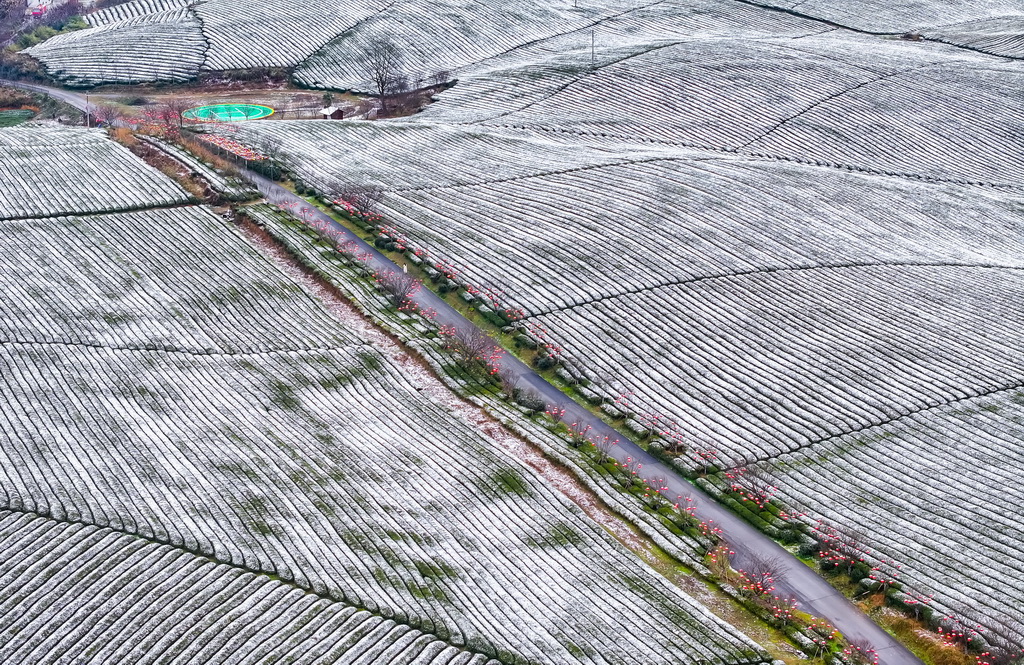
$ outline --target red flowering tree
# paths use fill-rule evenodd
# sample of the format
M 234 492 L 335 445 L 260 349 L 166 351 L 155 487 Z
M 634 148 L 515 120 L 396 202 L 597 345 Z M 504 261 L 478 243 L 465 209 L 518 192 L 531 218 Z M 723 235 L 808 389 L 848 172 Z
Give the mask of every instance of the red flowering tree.
M 848 574 L 852 574 L 858 565 L 866 563 L 870 550 L 865 544 L 863 535 L 859 530 L 848 527 L 840 527 L 820 520 L 813 528 L 813 534 L 819 545 L 819 563 L 825 570 L 839 568 Z
M 767 471 L 758 467 L 746 466 L 729 470 L 724 474 L 726 479 L 730 482 L 729 489 L 739 495 L 742 501 L 749 502 L 756 506 L 758 510 L 765 510 L 779 490 L 773 479 Z

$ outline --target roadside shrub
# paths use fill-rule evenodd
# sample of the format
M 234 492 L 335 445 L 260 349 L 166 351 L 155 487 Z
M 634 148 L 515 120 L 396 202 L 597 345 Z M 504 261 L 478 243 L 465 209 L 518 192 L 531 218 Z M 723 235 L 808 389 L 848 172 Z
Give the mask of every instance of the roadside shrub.
M 535 389 L 527 387 L 528 388 L 516 388 L 513 395 L 515 402 L 535 414 L 545 410 L 546 403 L 542 396 Z
M 546 355 L 538 355 L 534 360 L 534 364 L 536 368 L 543 370 L 549 369 L 553 367 L 557 364 L 556 360 L 552 356 L 544 354 Z

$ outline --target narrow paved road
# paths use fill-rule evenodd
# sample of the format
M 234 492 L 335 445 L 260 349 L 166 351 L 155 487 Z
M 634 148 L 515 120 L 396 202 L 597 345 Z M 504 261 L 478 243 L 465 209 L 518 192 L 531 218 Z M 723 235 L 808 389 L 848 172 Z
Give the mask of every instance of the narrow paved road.
M 84 112 L 96 110 L 87 108 L 94 105 L 89 103 L 86 93 L 82 93 L 54 88 L 42 85 L 4 79 L 0 79 L 0 85 L 4 85 L 47 95 L 65 103 Z M 133 126 L 130 122 L 120 118 L 113 124 L 120 127 Z M 105 95 L 94 95 L 95 101 L 103 101 Z
M 82 111 L 86 110 L 86 98 L 84 93 L 80 93 L 49 87 L 43 85 L 0 79 L 0 84 L 18 88 L 47 95 L 75 107 Z
M 567 408 L 566 421 L 590 424 L 594 437 L 608 436 L 621 442 L 610 451 L 620 464 L 629 457 L 642 463 L 640 475 L 646 479 L 664 478 L 665 494 L 674 501 L 676 497 L 692 497 L 698 519 L 712 521 L 721 528 L 724 537 L 735 552 L 732 562 L 735 568 L 747 568 L 757 559 L 778 558 L 783 574 L 775 584 L 780 595 L 796 599 L 801 610 L 828 620 L 850 640 L 871 645 L 878 653 L 880 665 L 922 665 L 920 661 L 905 647 L 876 624 L 818 574 L 776 543 L 694 486 L 672 469 L 617 432 L 598 417 L 568 397 L 529 367 L 513 356 L 504 354 L 501 366 L 513 368 L 518 377 L 520 386 L 530 386 L 542 395 L 549 405 L 556 404 Z M 367 264 L 370 269 L 384 272 L 402 270 L 372 246 L 292 192 L 257 174 L 244 172 L 268 201 L 290 212 L 330 227 L 338 239 L 355 241 L 368 256 Z M 422 288 L 415 296 L 416 305 L 438 312 L 438 324 L 464 329 L 475 326 L 435 293 Z
M 549 403 L 567 407 L 566 420 L 591 425 L 594 437 L 608 436 L 621 442 L 610 451 L 619 463 L 631 458 L 642 463 L 641 476 L 648 479 L 664 478 L 665 494 L 673 500 L 679 496 L 692 498 L 698 519 L 712 521 L 722 530 L 723 536 L 735 553 L 731 563 L 737 568 L 748 568 L 755 560 L 778 559 L 782 573 L 775 586 L 780 595 L 795 599 L 802 611 L 827 619 L 849 639 L 877 651 L 879 665 L 922 665 L 921 661 L 904 646 L 876 624 L 818 574 L 772 540 L 708 496 L 673 470 L 621 435 L 599 418 L 575 402 L 515 357 L 505 354 L 502 365 L 514 369 L 521 386 L 531 386 Z M 356 242 L 368 256 L 368 268 L 385 272 L 402 270 L 358 236 L 287 189 L 255 173 L 242 171 L 270 202 L 291 213 L 303 215 L 331 228 L 337 237 Z M 475 327 L 439 296 L 428 289 L 421 289 L 414 298 L 420 307 L 437 311 L 439 324 L 464 329 Z M 84 95 L 38 85 L 13 83 L 18 87 L 48 94 L 80 109 L 86 108 Z

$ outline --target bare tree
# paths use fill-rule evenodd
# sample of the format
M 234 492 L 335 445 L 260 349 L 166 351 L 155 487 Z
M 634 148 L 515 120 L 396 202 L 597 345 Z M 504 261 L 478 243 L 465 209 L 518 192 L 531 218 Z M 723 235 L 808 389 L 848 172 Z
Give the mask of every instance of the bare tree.
M 118 126 L 124 118 L 125 114 L 121 108 L 115 105 L 103 103 L 104 104 L 91 105 L 91 114 L 96 124 L 111 127 Z
M 396 97 L 404 94 L 408 92 L 415 86 L 405 74 L 400 74 L 392 79 L 388 87 L 388 95 L 392 97 Z
M 556 424 L 561 422 L 566 417 L 567 409 L 564 403 L 560 402 L 559 403 L 550 405 L 545 412 L 552 420 Z
M 543 397 L 537 389 L 532 387 L 520 388 L 515 389 L 515 401 L 522 406 L 531 412 L 531 416 L 536 414 L 545 409 L 545 402 Z
M 387 112 L 387 98 L 405 78 L 403 71 L 403 55 L 399 47 L 388 37 L 380 35 L 371 38 L 365 43 L 359 58 L 363 70 L 376 89 L 383 111 Z
M 360 246 L 356 241 L 349 239 L 346 239 L 337 241 L 335 248 L 338 253 L 343 259 L 346 264 L 351 263 L 356 260 L 356 258 L 360 251 Z
M 663 492 L 668 489 L 665 476 L 655 476 L 644 479 L 644 483 L 647 488 L 644 497 L 651 508 L 657 510 L 669 503 Z
M 836 530 L 838 535 L 834 545 L 835 550 L 844 558 L 844 565 L 846 566 L 848 574 L 852 572 L 855 565 L 864 562 L 870 551 L 865 542 L 865 534 L 860 530 L 855 528 L 848 527 Z
M 824 522 L 820 522 L 814 529 L 814 536 L 819 544 L 819 557 L 822 564 L 827 567 L 844 567 L 847 574 L 851 574 L 856 565 L 865 561 L 870 551 L 865 542 L 865 536 L 860 530 L 850 527 L 841 527 Z
M 780 556 L 764 556 L 754 555 L 748 568 L 742 571 L 747 583 L 743 588 L 755 596 L 770 595 L 775 591 L 776 585 L 784 578 L 784 559 Z
M 730 471 L 726 475 L 731 482 L 730 489 L 740 494 L 742 498 L 755 504 L 760 510 L 764 510 L 774 497 L 778 489 L 769 473 L 764 468 L 753 466 L 745 466 Z
M 594 441 L 593 443 L 598 453 L 598 459 L 599 463 L 603 463 L 610 459 L 613 447 L 619 443 L 619 439 L 613 439 L 609 436 L 605 436 Z
M 498 377 L 502 392 L 510 399 L 514 398 L 520 377 L 517 371 L 511 365 L 502 365 L 498 372 Z
M 578 422 L 574 422 L 568 426 L 571 446 L 578 448 L 589 441 L 589 433 L 592 429 L 591 425 Z
M 700 468 L 702 474 L 707 475 L 710 469 L 717 463 L 719 456 L 719 452 L 708 444 L 702 443 L 691 448 L 691 457 Z
M 360 187 L 352 186 L 338 186 L 331 189 L 330 195 L 335 202 L 343 201 L 353 208 L 357 212 L 364 216 L 377 211 L 379 203 L 383 197 L 384 193 L 379 187 L 371 186 Z
M 441 69 L 434 73 L 430 78 L 431 84 L 435 87 L 439 87 L 448 84 L 451 79 L 451 72 L 445 69 Z
M 411 275 L 404 272 L 388 271 L 374 275 L 377 284 L 388 297 L 394 306 L 400 310 L 408 310 L 413 303 L 413 298 L 422 286 L 421 282 Z
M 281 139 L 275 136 L 267 135 L 262 135 L 256 139 L 254 147 L 264 156 L 273 163 L 278 165 L 282 163 L 284 154 L 283 143 Z
M 458 361 L 463 368 L 472 374 L 492 376 L 498 371 L 499 367 L 496 362 L 501 353 L 501 349 L 493 338 L 474 326 L 466 327 L 452 327 L 442 328 L 441 333 L 444 338 L 445 347 Z
M 872 646 L 870 640 L 851 640 L 843 651 L 846 661 L 852 665 L 877 665 L 878 661 L 878 655 L 876 651 Z
M 618 465 L 621 473 L 621 482 L 626 487 L 630 487 L 639 480 L 640 471 L 643 465 L 641 461 L 628 456 L 626 461 Z

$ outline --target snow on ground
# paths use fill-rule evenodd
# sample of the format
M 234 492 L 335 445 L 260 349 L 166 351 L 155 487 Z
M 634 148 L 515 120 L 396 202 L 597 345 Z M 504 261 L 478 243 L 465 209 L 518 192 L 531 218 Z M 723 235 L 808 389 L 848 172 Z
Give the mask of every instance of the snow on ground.
M 39 125 L 27 125 L 3 130 L 0 137 L 0 219 L 53 216 L 69 213 L 95 213 L 189 202 L 189 195 L 166 176 L 136 158 L 124 147 L 105 138 L 102 132 L 93 130 L 56 128 Z
M 91 662 L 128 662 L 136 664 L 193 662 L 212 663 L 330 663 L 379 665 L 484 665 L 489 658 L 448 645 L 435 637 L 395 621 L 322 598 L 283 582 L 193 555 L 181 549 L 90 525 L 74 524 L 0 510 L 0 581 L 0 622 L 5 640 L 0 645 L 0 658 L 10 663 Z
M 459 69 L 459 82 L 418 115 L 391 123 L 263 123 L 233 130 L 236 137 L 258 144 L 269 136 L 281 142 L 292 170 L 327 192 L 368 185 L 386 190 L 380 207 L 387 221 L 438 260 L 453 264 L 467 283 L 502 293 L 507 306 L 525 309 L 527 325 L 548 335 L 609 399 L 627 391 L 636 410 L 657 412 L 676 425 L 692 446 L 715 450 L 726 464 L 765 463 L 779 475 L 785 500 L 843 526 L 863 524 L 876 558 L 903 564 L 909 592 L 935 595 L 934 606 L 994 625 L 1007 610 L 992 589 L 1014 584 L 1024 559 L 998 535 L 1020 533 L 1015 517 L 986 507 L 998 494 L 962 501 L 993 472 L 991 460 L 965 456 L 962 445 L 1006 452 L 1007 473 L 1019 473 L 1020 434 L 1012 404 L 1024 379 L 1024 340 L 1018 302 L 1024 294 L 1021 116 L 1014 105 L 1024 74 L 1021 63 L 957 45 L 864 34 L 743 3 L 740 17 L 714 11 L 731 3 L 663 3 L 607 19 L 595 33 L 593 53 L 587 29 L 557 35 Z M 901 14 L 859 4 L 851 10 L 894 28 L 904 20 L 1014 52 L 1016 22 L 1002 5 L 957 4 L 938 26 L 939 3 L 914 3 Z M 905 478 L 900 506 L 873 499 L 865 469 L 886 478 Z M 951 421 L 979 405 L 1006 412 L 1006 421 L 990 424 L 986 415 Z M 930 433 L 915 439 L 905 427 L 926 418 Z M 930 450 L 941 461 L 922 473 Z M 832 493 L 820 496 L 822 477 L 833 483 Z M 817 3 L 806 2 L 797 10 L 811 15 Z
M 177 654 L 165 662 L 269 662 L 255 638 L 241 645 L 230 628 L 244 620 L 248 637 L 273 624 L 274 638 L 294 651 L 314 638 L 330 655 L 358 647 L 368 663 L 414 640 L 427 651 L 418 662 L 431 663 L 436 642 L 448 643 L 455 662 L 473 662 L 602 663 L 757 662 L 765 657 L 752 642 L 641 563 L 559 492 L 475 428 L 421 391 L 393 360 L 334 319 L 327 310 L 204 206 L 2 220 L 4 301 L 0 306 L 0 511 L 0 555 L 9 582 L 0 596 L 5 645 L 11 654 L 57 654 L 72 642 L 83 654 L 133 652 L 132 663 Z M 150 588 L 161 588 L 174 601 L 97 620 L 95 600 L 115 596 L 129 606 Z M 72 151 L 84 143 L 94 155 L 106 143 L 96 132 L 48 129 L 37 142 Z M 139 191 L 148 171 L 129 154 L 122 186 Z M 85 184 L 67 183 L 68 195 L 89 193 Z M 5 130 L 0 145 L 22 140 Z M 232 589 L 210 598 L 203 587 Z M 292 602 L 310 606 L 297 620 Z
M 24 51 L 42 62 L 50 76 L 69 85 L 96 85 L 107 83 L 183 82 L 192 79 L 199 73 L 207 47 L 201 24 L 189 8 L 172 8 L 59 35 Z

